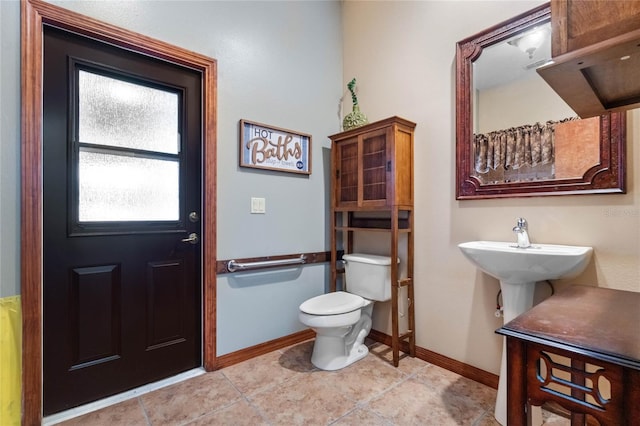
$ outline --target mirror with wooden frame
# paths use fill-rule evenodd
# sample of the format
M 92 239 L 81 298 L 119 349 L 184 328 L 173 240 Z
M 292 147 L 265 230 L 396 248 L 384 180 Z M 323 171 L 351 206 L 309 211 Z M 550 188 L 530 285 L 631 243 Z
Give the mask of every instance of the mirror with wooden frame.
M 550 8 L 548 3 L 456 43 L 456 199 L 474 199 L 596 193 L 625 193 L 625 179 L 626 117 L 624 113 L 613 113 L 582 120 L 560 98 L 534 70 L 551 61 L 550 24 Z

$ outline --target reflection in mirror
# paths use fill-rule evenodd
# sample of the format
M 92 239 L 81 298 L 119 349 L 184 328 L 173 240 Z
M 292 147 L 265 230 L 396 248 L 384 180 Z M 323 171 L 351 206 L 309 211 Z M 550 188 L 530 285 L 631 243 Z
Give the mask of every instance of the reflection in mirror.
M 472 63 L 473 83 L 473 113 L 474 121 L 473 142 L 474 176 L 484 184 L 551 179 L 558 177 L 580 177 L 591 167 L 597 165 L 599 149 L 597 138 L 591 137 L 582 144 L 589 161 L 580 171 L 573 168 L 569 171 L 564 163 L 573 156 L 564 149 L 558 150 L 556 130 L 563 132 L 566 126 L 576 127 L 575 115 L 573 111 L 534 70 L 551 60 L 551 25 L 549 20 L 526 31 L 483 49 L 482 54 Z
M 619 113 L 585 120 L 579 120 L 575 113 L 547 84 L 536 72 L 536 68 L 551 60 L 550 11 L 547 4 L 462 41 L 457 46 L 457 199 L 573 193 L 579 191 L 604 192 L 624 192 L 624 116 Z

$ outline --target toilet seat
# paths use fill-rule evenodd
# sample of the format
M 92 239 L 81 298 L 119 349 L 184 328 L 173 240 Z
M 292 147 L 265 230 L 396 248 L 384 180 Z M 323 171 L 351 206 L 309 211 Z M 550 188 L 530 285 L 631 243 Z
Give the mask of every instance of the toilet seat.
M 314 297 L 302 303 L 299 308 L 301 312 L 312 315 L 339 315 L 357 310 L 364 306 L 366 303 L 365 299 L 360 296 L 346 292 L 340 291 L 332 292 Z

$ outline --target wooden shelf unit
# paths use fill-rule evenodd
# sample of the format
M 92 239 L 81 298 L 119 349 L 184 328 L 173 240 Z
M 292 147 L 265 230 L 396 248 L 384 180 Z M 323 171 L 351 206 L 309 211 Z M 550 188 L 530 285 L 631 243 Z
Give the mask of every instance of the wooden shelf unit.
M 581 118 L 586 118 L 601 115 L 613 111 L 622 111 L 640 107 L 640 81 L 637 77 L 640 67 L 640 0 L 615 1 L 605 0 L 551 0 L 552 50 L 552 61 L 536 70 L 540 75 Z
M 399 363 L 400 342 L 407 340 L 410 356 L 415 357 L 415 312 L 413 271 L 414 265 L 413 162 L 414 123 L 396 116 L 331 136 L 332 149 L 331 252 L 331 291 L 336 291 L 338 279 L 345 271 L 338 266 L 340 246 L 345 253 L 353 253 L 354 234 L 360 232 L 379 232 L 390 233 L 389 256 L 393 259 L 399 258 L 400 235 L 406 235 L 406 258 L 400 260 L 406 262 L 406 276 L 400 277 L 400 266 L 395 262 L 391 262 L 391 278 L 392 288 L 391 297 L 393 365 L 397 367 Z M 402 287 L 407 287 L 408 309 L 407 330 L 401 334 L 399 320 L 399 294 Z

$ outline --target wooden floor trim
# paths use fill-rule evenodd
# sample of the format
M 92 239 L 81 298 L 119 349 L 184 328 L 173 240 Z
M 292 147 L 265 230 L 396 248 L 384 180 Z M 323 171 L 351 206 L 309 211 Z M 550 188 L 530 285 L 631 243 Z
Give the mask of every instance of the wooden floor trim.
M 311 339 L 315 337 L 315 333 L 310 328 L 299 332 L 243 349 L 227 354 L 216 357 L 216 369 L 227 367 L 273 351 Z
M 446 369 L 467 378 L 496 389 L 498 388 L 498 380 L 499 376 L 448 357 L 421 347 L 416 346 L 416 357 L 422 360 Z M 391 346 L 391 336 L 372 329 L 368 337 L 378 342 Z M 400 342 L 400 348 L 403 352 L 408 353 L 408 342 Z
M 316 333 L 310 329 L 302 331 L 269 341 L 234 352 L 217 357 L 216 369 L 224 368 L 279 349 L 314 338 Z M 424 361 L 446 369 L 467 378 L 493 388 L 497 390 L 498 384 L 498 375 L 491 373 L 421 347 L 416 346 L 416 357 Z M 372 329 L 368 337 L 373 340 L 391 346 L 391 336 Z M 408 342 L 401 342 L 401 351 L 408 353 Z
M 228 367 L 264 354 L 315 338 L 315 333 L 310 329 L 302 331 L 269 341 L 234 352 L 216 357 L 216 369 Z M 497 389 L 499 376 L 421 347 L 416 346 L 416 357 L 426 362 L 438 366 L 492 388 Z M 376 330 L 372 330 L 368 336 L 371 340 L 391 346 L 391 336 Z M 569 418 L 569 413 L 561 407 L 553 403 L 544 405 L 544 409 L 565 418 Z M 400 349 L 408 355 L 408 342 L 401 342 Z M 586 422 L 591 426 L 594 422 Z
M 316 333 L 310 329 L 302 331 L 234 352 L 217 357 L 216 369 L 225 368 L 264 354 L 314 338 Z M 499 376 L 421 347 L 416 346 L 416 357 L 426 362 L 438 366 L 492 388 L 497 389 Z M 391 336 L 376 330 L 371 330 L 368 338 L 391 347 Z M 553 403 L 542 406 L 547 411 L 565 418 L 570 418 L 570 413 L 558 405 Z M 402 351 L 408 356 L 408 342 L 400 342 Z M 586 421 L 589 426 L 594 425 L 593 421 Z

